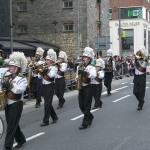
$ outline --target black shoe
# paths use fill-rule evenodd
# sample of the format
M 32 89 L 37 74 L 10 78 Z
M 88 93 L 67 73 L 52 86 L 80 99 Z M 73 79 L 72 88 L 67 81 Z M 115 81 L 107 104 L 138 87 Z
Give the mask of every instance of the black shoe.
M 43 123 L 39 125 L 42 126 L 40 127 L 45 126 L 49 125 L 49 123 Z
M 79 128 L 79 130 L 82 130 L 87 128 L 87 126 L 85 126 L 81 125 Z
M 102 101 L 99 105 L 99 108 L 101 108 L 103 103 Z
M 58 105 L 57 109 L 61 109 L 63 107 L 59 106 Z
M 107 96 L 110 96 L 111 94 L 112 93 L 108 93 Z
M 40 108 L 40 106 L 41 105 L 37 104 L 36 103 L 35 108 Z
M 52 123 L 56 123 L 58 119 L 58 117 L 56 117 L 52 122 Z
M 91 125 L 93 121 L 94 117 L 93 115 L 92 117 L 89 121 L 89 125 Z
M 138 111 L 142 110 L 142 107 L 138 107 L 137 109 Z
M 23 146 L 24 143 L 25 145 L 26 141 L 26 140 L 22 142 L 18 142 L 16 146 L 15 147 L 15 148 L 19 148 Z
M 94 109 L 92 110 L 99 108 L 94 106 L 92 109 Z
M 114 78 L 117 80 L 118 80 L 118 78 Z
M 143 106 L 145 102 L 144 99 L 141 105 L 139 102 L 137 110 L 139 111 L 142 110 Z

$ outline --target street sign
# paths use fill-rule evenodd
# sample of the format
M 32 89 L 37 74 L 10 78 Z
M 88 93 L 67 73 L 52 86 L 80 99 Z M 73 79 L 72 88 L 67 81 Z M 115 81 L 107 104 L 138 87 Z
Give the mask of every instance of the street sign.
M 110 43 L 111 45 L 110 40 L 110 36 L 97 36 L 99 37 L 95 37 L 95 48 L 98 50 L 108 50 L 110 47 Z

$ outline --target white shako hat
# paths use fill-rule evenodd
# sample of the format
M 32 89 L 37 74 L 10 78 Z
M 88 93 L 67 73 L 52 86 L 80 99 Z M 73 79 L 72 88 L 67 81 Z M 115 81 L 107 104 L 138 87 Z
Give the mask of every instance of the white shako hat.
M 10 54 L 9 58 L 9 61 L 8 65 L 11 65 L 16 66 L 20 68 L 21 68 L 21 72 L 25 72 L 27 65 L 27 60 L 23 52 L 12 52 L 14 53 Z
M 40 47 L 38 47 L 35 54 L 37 54 L 41 56 L 43 56 L 44 52 L 44 50 Z
M 147 55 L 147 53 L 145 47 L 146 46 L 143 46 L 139 47 L 138 51 L 136 53 L 136 57 L 143 57 Z
M 67 60 L 67 56 L 65 52 L 63 51 L 60 52 L 58 57 L 61 58 L 65 59 L 63 60 L 66 61 Z
M 114 50 L 111 49 L 107 50 L 107 56 L 113 56 L 113 51 Z
M 57 60 L 57 56 L 55 51 L 53 49 L 50 49 L 47 51 L 47 55 L 45 59 L 47 59 L 51 60 L 55 62 Z
M 88 47 L 85 47 L 83 51 L 84 51 L 82 56 L 86 56 L 92 59 L 94 59 L 94 57 L 95 53 L 94 53 L 92 48 Z
M 96 65 L 94 66 L 98 66 L 102 68 L 105 68 L 105 63 L 103 59 L 100 58 L 96 60 Z

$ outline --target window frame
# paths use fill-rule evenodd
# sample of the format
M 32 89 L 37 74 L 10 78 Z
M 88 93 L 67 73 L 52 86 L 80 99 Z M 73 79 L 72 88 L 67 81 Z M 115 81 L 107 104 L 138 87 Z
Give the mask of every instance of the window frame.
M 28 29 L 27 25 L 21 25 L 19 26 L 18 27 L 18 34 L 27 34 L 28 33 Z M 26 31 L 25 32 L 24 27 L 26 27 Z M 21 27 L 23 30 L 23 32 L 21 32 Z
M 64 24 L 63 25 L 63 32 L 73 32 L 74 30 L 74 24 L 72 23 L 66 23 Z M 69 30 L 69 26 L 72 26 L 72 30 Z M 68 30 L 66 30 L 65 26 L 68 26 Z
M 18 11 L 21 12 L 27 12 L 27 3 L 25 2 L 21 2 L 23 3 L 18 3 Z M 24 6 L 26 6 L 26 10 L 23 9 Z M 21 9 L 20 10 L 20 8 L 21 8 Z
M 113 13 L 112 9 L 109 9 L 109 20 L 112 20 L 112 11 Z M 111 13 L 111 17 L 110 19 L 110 15 Z M 110 11 L 111 11 L 111 12 L 110 13 Z
M 71 0 L 64 0 L 63 3 L 63 8 L 66 9 L 72 9 L 73 7 L 73 1 Z M 72 7 L 69 7 L 69 3 L 71 2 L 72 3 Z M 68 7 L 65 7 L 65 3 L 68 3 Z

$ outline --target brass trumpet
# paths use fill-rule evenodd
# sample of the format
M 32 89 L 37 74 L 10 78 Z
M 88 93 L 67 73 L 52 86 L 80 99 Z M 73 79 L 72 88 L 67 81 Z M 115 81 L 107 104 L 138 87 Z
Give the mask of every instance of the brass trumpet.
M 37 70 L 42 73 L 42 71 L 43 73 L 45 69 L 51 66 L 59 65 L 61 62 L 60 61 L 56 61 L 56 62 L 48 65 L 42 66 L 44 65 L 38 65 L 38 68 L 35 70 Z

